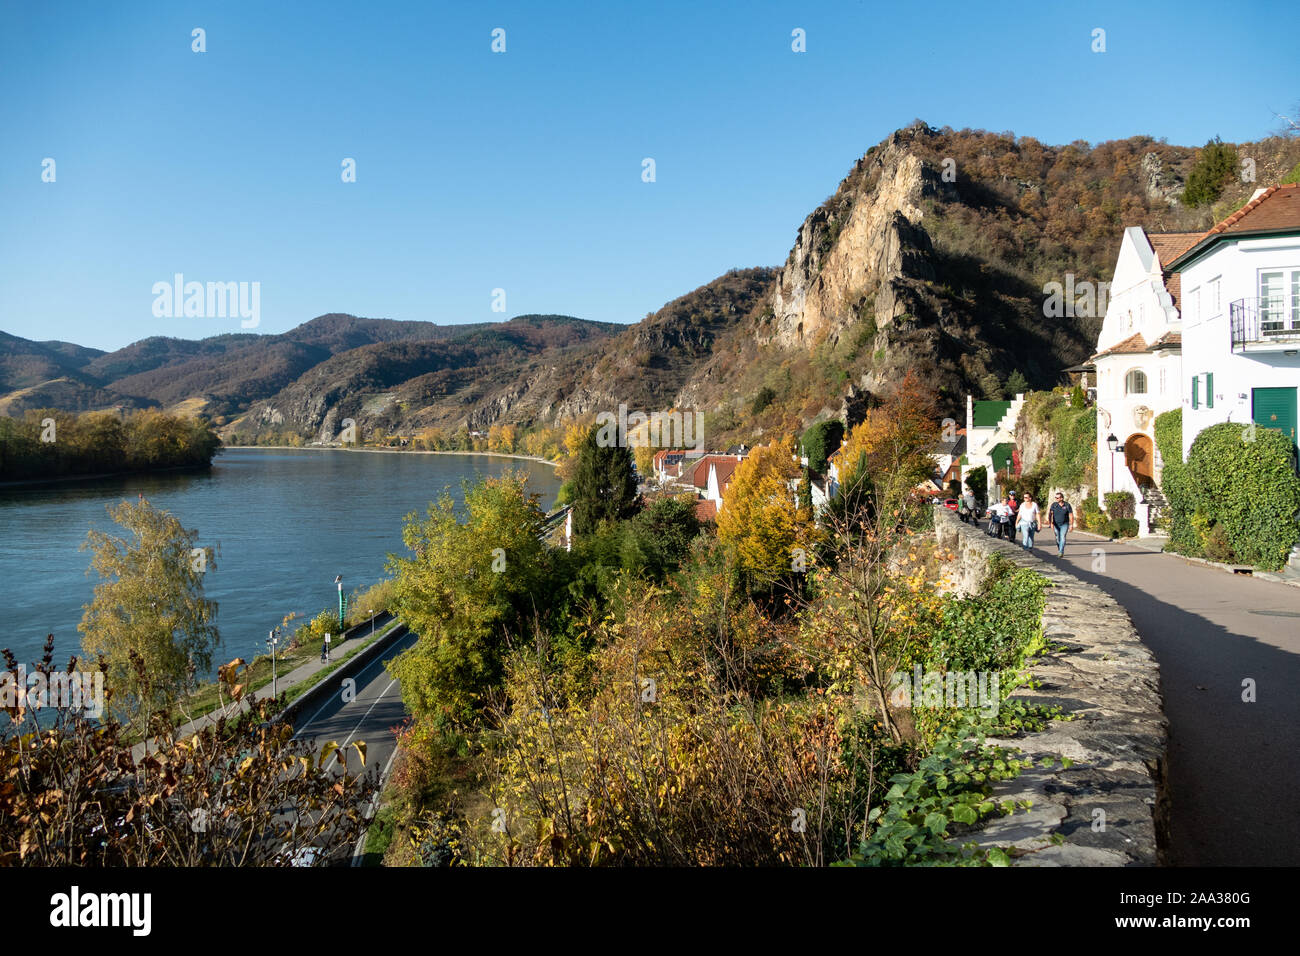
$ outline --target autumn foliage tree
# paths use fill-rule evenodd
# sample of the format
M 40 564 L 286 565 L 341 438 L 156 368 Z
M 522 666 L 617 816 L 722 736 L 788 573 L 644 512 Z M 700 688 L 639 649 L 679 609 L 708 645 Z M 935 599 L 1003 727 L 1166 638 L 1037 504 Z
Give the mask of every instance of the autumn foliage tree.
M 936 397 L 913 371 L 908 371 L 895 390 L 878 406 L 868 410 L 863 421 L 850 431 L 839 453 L 843 485 L 851 486 L 864 475 L 870 477 L 876 499 L 888 502 L 887 510 L 933 473 L 935 465 L 927 449 L 939 439 L 942 429 Z
M 0 718 L 0 866 L 272 866 L 321 865 L 338 859 L 337 851 L 353 847 L 366 825 L 366 810 L 377 790 L 377 771 L 364 772 L 365 742 L 315 744 L 274 719 L 284 700 L 254 699 L 246 691 L 246 665 L 238 659 L 219 669 L 221 689 L 239 717 L 219 719 L 191 737 L 181 736 L 172 713 L 156 712 L 147 729 L 149 744 L 141 751 L 132 732 L 115 718 L 111 697 L 99 721 L 69 706 L 56 708 L 53 718 L 39 721 L 33 702 L 5 696 Z M 43 659 L 30 666 L 29 675 L 40 674 L 49 682 L 80 667 L 75 657 L 64 672 L 53 665 L 53 638 L 48 638 Z M 131 658 L 141 686 L 150 680 L 138 657 Z M 18 663 L 7 649 L 3 661 L 11 673 Z
M 198 531 L 184 528 L 177 517 L 154 507 L 143 497 L 139 502 L 124 501 L 109 509 L 110 517 L 127 532 L 123 537 L 91 529 L 82 548 L 93 552 L 91 567 L 103 580 L 97 587 L 79 626 L 86 655 L 107 661 L 108 682 L 125 714 L 140 720 L 172 703 L 188 683 L 192 671 L 207 671 L 220 638 L 215 622 L 218 604 L 204 597 L 203 577 L 217 566 L 211 550 L 198 547 Z M 148 680 L 142 681 L 132 659 L 138 659 Z
M 390 664 L 390 671 L 402 682 L 403 699 L 414 715 L 456 720 L 467 718 L 481 703 L 483 692 L 501 678 L 502 630 L 531 608 L 531 597 L 540 579 L 544 550 L 537 537 L 544 517 L 538 494 L 528 492 L 526 475 L 509 473 L 464 486 L 464 514 L 449 493 L 430 506 L 424 521 L 408 514 L 402 536 L 410 557 L 390 556 L 389 569 L 393 573 L 391 609 L 420 639 Z
M 815 525 L 811 508 L 797 504 L 795 485 L 803 475 L 795 459 L 793 439 L 788 440 L 756 448 L 737 467 L 717 519 L 718 539 L 734 548 L 740 567 L 756 586 L 770 586 L 792 571 L 802 570 L 815 539 Z

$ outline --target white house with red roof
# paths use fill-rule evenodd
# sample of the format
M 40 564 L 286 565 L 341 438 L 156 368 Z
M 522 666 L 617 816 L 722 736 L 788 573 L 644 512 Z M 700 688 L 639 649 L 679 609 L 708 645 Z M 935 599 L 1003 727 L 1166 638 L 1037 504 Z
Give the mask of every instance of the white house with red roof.
M 1181 323 L 1179 307 L 1180 276 L 1166 265 L 1198 240 L 1200 233 L 1147 233 L 1139 226 L 1125 229 L 1110 286 L 1109 301 L 1092 361 L 1096 368 L 1097 440 L 1097 497 L 1104 507 L 1106 493 L 1125 490 L 1134 496 L 1141 535 L 1148 532 L 1149 505 L 1162 503 L 1156 491 L 1162 467 L 1154 442 L 1154 419 L 1160 413 L 1179 408 L 1182 400 Z
M 1281 430 L 1295 445 L 1297 438 L 1297 392 L 1300 387 L 1300 184 L 1261 188 L 1247 205 L 1206 232 L 1167 265 L 1181 273 L 1182 298 L 1183 436 L 1184 461 L 1199 432 L 1213 424 L 1232 421 Z

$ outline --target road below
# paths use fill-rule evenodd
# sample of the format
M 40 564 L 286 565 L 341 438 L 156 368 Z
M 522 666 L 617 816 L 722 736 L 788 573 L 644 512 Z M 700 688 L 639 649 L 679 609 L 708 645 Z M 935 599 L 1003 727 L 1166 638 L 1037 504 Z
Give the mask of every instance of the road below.
M 1094 537 L 1071 534 L 1064 559 L 1058 559 L 1049 534 L 1035 550 L 1036 555 L 1105 590 L 1125 607 L 1142 639 L 1159 660 L 1165 711 L 1170 723 L 1168 775 L 1171 832 L 1168 862 L 1174 865 L 1295 865 L 1300 862 L 1300 816 L 1295 811 L 1296 794 L 1300 791 L 1300 692 L 1300 589 L 1191 564 L 1176 557 Z M 1253 681 L 1255 702 L 1244 702 L 1246 680 Z
M 350 774 L 361 770 L 356 749 L 349 746 L 357 740 L 366 743 L 366 768 L 378 767 L 385 779 L 396 751 L 395 729 L 407 715 L 400 693 L 400 684 L 389 675 L 383 664 L 416 643 L 417 635 L 407 632 L 352 678 L 353 684 L 347 685 L 344 677 L 334 673 L 324 679 L 334 684 L 336 689 L 313 709 L 308 709 L 295 723 L 295 737 L 312 740 L 318 753 L 324 744 L 334 740 L 345 753 Z M 334 757 L 326 768 L 336 773 L 342 772 L 340 763 Z

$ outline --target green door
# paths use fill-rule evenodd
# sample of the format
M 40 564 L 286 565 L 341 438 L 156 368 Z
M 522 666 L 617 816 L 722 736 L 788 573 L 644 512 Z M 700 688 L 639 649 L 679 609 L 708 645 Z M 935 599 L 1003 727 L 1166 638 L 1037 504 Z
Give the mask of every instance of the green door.
M 1252 388 L 1252 418 L 1258 426 L 1279 429 L 1290 438 L 1294 449 L 1296 444 L 1297 422 L 1297 387 Z

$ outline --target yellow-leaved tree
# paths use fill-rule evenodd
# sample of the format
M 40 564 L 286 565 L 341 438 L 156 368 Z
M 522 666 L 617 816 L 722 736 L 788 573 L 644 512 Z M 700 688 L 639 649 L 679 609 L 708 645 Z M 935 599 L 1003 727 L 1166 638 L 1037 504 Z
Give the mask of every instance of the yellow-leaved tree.
M 122 537 L 91 529 L 82 548 L 92 551 L 91 568 L 102 577 L 79 625 L 84 653 L 92 660 L 102 655 L 107 665 L 107 682 L 114 695 L 114 702 L 124 715 L 144 724 L 150 715 L 169 706 L 182 692 L 189 679 L 191 665 L 199 673 L 207 670 L 220 639 L 215 623 L 217 604 L 204 597 L 203 576 L 217 566 L 211 549 L 197 547 L 198 531 L 186 529 L 174 515 L 155 508 L 143 498 L 138 502 L 124 501 L 108 509 L 111 517 L 127 533 Z
M 817 533 L 811 508 L 804 503 L 797 503 L 796 486 L 802 477 L 802 469 L 794 457 L 793 438 L 756 448 L 737 467 L 717 519 L 718 535 L 723 542 L 734 548 L 739 565 L 756 586 L 771 586 L 786 574 L 807 569 Z

